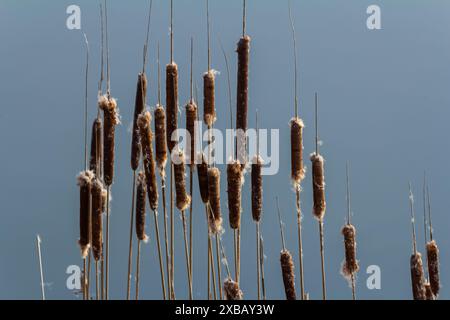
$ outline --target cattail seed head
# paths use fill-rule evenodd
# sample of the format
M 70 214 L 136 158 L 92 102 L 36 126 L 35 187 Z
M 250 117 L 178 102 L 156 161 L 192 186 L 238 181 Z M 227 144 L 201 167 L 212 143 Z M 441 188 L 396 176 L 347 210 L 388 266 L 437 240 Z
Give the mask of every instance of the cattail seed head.
M 141 148 L 139 138 L 139 129 L 137 124 L 137 120 L 140 114 L 144 112 L 145 108 L 145 104 L 147 92 L 147 79 L 145 73 L 139 73 L 138 77 L 136 94 L 135 101 L 135 106 L 133 122 L 132 140 L 131 153 L 131 167 L 133 171 L 137 170 L 139 163 Z
M 102 244 L 103 240 L 102 236 L 103 232 L 102 230 L 103 224 L 102 225 L 103 201 L 103 186 L 99 179 L 94 179 L 92 186 L 92 246 L 93 256 L 96 261 L 100 261 L 102 254 Z
M 108 194 L 107 190 L 103 185 L 102 194 L 101 192 L 102 198 L 102 211 L 103 213 L 106 212 L 106 206 L 108 199 L 107 200 Z
M 138 240 L 146 242 L 148 241 L 148 237 L 145 232 L 146 207 L 146 178 L 144 172 L 139 172 L 137 179 L 136 202 L 136 233 Z
M 215 101 L 215 70 L 210 70 L 203 75 L 204 84 L 204 121 L 207 126 L 210 127 L 214 124 L 216 120 Z
M 103 166 L 104 174 L 104 181 L 107 187 L 108 186 L 112 185 L 114 176 L 114 167 L 115 145 L 115 126 L 119 124 L 120 120 L 117 107 L 117 101 L 113 98 L 109 98 L 106 96 L 101 96 L 99 100 L 99 107 L 103 110 L 104 114 L 104 122 L 103 143 L 104 149 L 103 153 L 104 159 L 103 157 L 104 162 Z
M 156 179 L 156 167 L 155 162 L 153 156 L 153 134 L 151 128 L 151 114 L 148 110 L 138 117 L 137 123 L 139 128 L 141 145 L 143 157 L 145 176 L 146 174 L 147 188 L 150 207 L 152 210 L 156 210 L 158 206 L 158 193 Z
M 296 300 L 295 281 L 294 264 L 292 256 L 290 252 L 286 250 L 281 251 L 280 259 L 283 281 L 285 289 L 286 299 L 289 300 Z
M 177 124 L 178 106 L 178 68 L 175 63 L 171 63 L 166 66 L 166 104 L 167 108 L 166 121 L 166 126 L 167 134 L 166 138 L 168 147 L 171 153 L 176 144 L 176 141 L 172 141 L 172 135 L 176 130 L 178 126 Z
M 325 214 L 326 209 L 325 192 L 324 169 L 324 160 L 321 155 L 317 155 L 313 153 L 310 158 L 312 163 L 312 171 L 313 193 L 313 215 L 320 221 L 322 220 Z
M 252 162 L 251 169 L 251 179 L 252 201 L 252 217 L 255 222 L 259 222 L 261 219 L 262 211 L 263 191 L 262 168 L 262 158 L 259 156 L 255 156 Z
M 422 261 L 421 254 L 417 252 L 411 256 L 410 263 L 411 274 L 412 290 L 414 300 L 426 300 L 426 294 L 424 282 L 424 273 Z
M 439 250 L 436 243 L 433 239 L 432 241 L 428 242 L 426 246 L 427 255 L 428 269 L 429 276 L 430 280 L 430 284 L 433 295 L 437 297 L 439 294 L 440 285 L 439 266 Z
M 155 121 L 155 144 L 156 162 L 161 176 L 165 178 L 165 168 L 167 161 L 167 155 L 166 132 L 166 117 L 164 108 L 159 104 L 154 111 Z
M 229 301 L 236 300 L 242 300 L 243 298 L 243 293 L 239 287 L 238 283 L 229 278 L 224 281 L 224 286 L 225 300 L 231 300 Z
M 197 155 L 198 159 L 197 170 L 198 180 L 201 198 L 203 203 L 207 204 L 209 200 L 208 183 L 208 165 L 206 161 L 205 157 L 203 153 L 200 153 Z
M 191 199 L 186 190 L 185 164 L 185 156 L 183 151 L 179 150 L 178 152 L 174 153 L 173 158 L 174 166 L 174 170 L 176 198 L 176 205 L 179 210 L 182 211 L 186 210 L 189 206 L 191 202 Z
M 91 140 L 90 161 L 90 170 L 96 175 L 100 175 L 101 159 L 101 155 L 102 149 L 101 151 L 102 139 L 102 121 L 98 118 L 93 121 Z
M 233 229 L 237 229 L 240 227 L 241 215 L 241 195 L 243 180 L 243 176 L 240 162 L 237 160 L 232 162 L 227 165 L 227 175 L 228 199 L 229 217 L 230 227 Z
M 195 168 L 196 143 L 196 124 L 198 109 L 194 101 L 190 101 L 186 106 L 186 129 L 190 136 L 190 143 L 187 144 L 187 148 L 186 155 L 188 157 L 187 161 L 192 169 Z
M 305 171 L 303 159 L 303 131 L 304 125 L 302 119 L 298 118 L 292 118 L 290 122 L 291 136 L 291 177 L 294 187 L 298 188 L 305 176 Z
M 430 283 L 426 282 L 425 284 L 426 300 L 435 300 L 436 297 L 434 295 L 432 291 Z
M 356 259 L 356 230 L 354 226 L 350 224 L 346 224 L 342 229 L 341 233 L 344 237 L 345 255 L 345 260 L 343 264 L 342 270 L 342 274 L 346 277 L 350 277 L 355 273 L 359 271 L 359 265 Z
M 240 39 L 237 45 L 238 62 L 237 83 L 237 91 L 236 104 L 237 108 L 236 113 L 236 129 L 246 133 L 247 128 L 248 100 L 249 63 L 250 43 L 250 37 L 246 35 Z M 244 134 L 238 134 L 237 149 L 238 156 L 237 158 L 241 160 L 243 166 L 245 165 L 246 153 L 246 138 Z
M 86 258 L 90 247 L 90 230 L 91 202 L 91 195 L 92 181 L 94 178 L 94 174 L 90 171 L 82 171 L 77 178 L 78 184 L 80 188 L 80 215 L 79 219 L 80 233 L 79 246 L 80 244 L 81 254 L 82 258 Z
M 208 184 L 209 202 L 210 206 L 213 216 L 214 221 L 210 221 L 210 229 L 213 234 L 219 234 L 222 230 L 222 222 L 220 202 L 220 170 L 214 167 L 208 169 Z

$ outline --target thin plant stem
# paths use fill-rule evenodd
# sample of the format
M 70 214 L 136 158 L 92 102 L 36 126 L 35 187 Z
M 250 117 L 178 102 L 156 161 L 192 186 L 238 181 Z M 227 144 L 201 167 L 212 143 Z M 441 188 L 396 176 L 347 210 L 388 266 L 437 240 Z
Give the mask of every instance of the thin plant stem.
M 39 268 L 40 276 L 41 294 L 41 298 L 42 300 L 46 300 L 45 293 L 44 279 L 42 263 L 41 244 L 41 239 L 39 235 L 37 235 L 36 238 L 36 244 L 38 256 Z
M 137 252 L 136 265 L 136 275 L 135 294 L 135 299 L 138 300 L 139 300 L 139 293 L 140 275 L 140 264 L 141 246 L 141 240 L 138 240 Z
M 301 300 L 304 300 L 305 296 L 304 285 L 303 262 L 303 257 L 302 236 L 302 229 L 301 222 L 302 218 L 301 216 L 300 195 L 300 191 L 298 186 L 296 189 L 296 198 L 297 220 L 297 233 L 298 237 L 299 257 L 299 261 L 300 283 L 300 288 Z
M 135 200 L 136 178 L 136 172 L 134 169 L 133 174 L 132 195 L 132 202 L 130 216 L 130 222 L 129 243 L 128 268 L 127 283 L 127 300 L 130 300 L 131 290 L 131 277 L 132 267 L 133 235 L 134 212 L 135 208 Z
M 158 253 L 160 270 L 161 280 L 161 284 L 163 296 L 163 299 L 166 300 L 167 298 L 167 293 L 166 293 L 164 269 L 163 262 L 161 246 L 160 241 L 160 235 L 159 228 L 158 215 L 156 210 L 153 210 L 154 216 L 155 231 L 156 235 Z

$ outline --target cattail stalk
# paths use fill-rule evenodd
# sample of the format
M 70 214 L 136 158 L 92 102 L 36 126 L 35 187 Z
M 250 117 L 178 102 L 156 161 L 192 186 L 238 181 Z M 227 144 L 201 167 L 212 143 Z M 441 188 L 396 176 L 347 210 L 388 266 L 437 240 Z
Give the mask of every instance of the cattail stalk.
M 146 184 L 146 178 L 144 172 L 139 172 L 137 179 L 136 204 L 136 234 L 138 241 L 138 251 L 136 263 L 136 295 L 135 297 L 137 301 L 139 298 L 140 262 L 140 251 L 141 241 L 148 242 L 148 237 L 145 232 L 146 206 L 146 197 L 147 193 Z
M 37 235 L 36 238 L 36 245 L 38 257 L 39 269 L 40 276 L 41 294 L 41 299 L 46 301 L 45 292 L 44 280 L 42 263 L 41 244 L 41 239 L 39 235 Z

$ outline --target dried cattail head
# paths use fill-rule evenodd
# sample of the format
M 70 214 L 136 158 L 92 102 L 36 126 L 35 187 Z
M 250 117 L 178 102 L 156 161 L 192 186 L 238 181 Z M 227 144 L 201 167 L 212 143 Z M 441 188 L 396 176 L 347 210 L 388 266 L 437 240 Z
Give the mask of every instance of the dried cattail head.
M 101 159 L 102 131 L 102 121 L 98 118 L 94 120 L 92 128 L 91 144 L 90 159 L 90 170 L 96 175 L 100 174 Z
M 203 203 L 207 204 L 209 200 L 208 185 L 208 165 L 206 161 L 205 157 L 203 153 L 200 153 L 197 155 L 198 159 L 197 163 L 197 168 L 198 180 L 201 198 Z
M 103 189 L 102 190 L 102 212 L 106 212 L 106 205 L 108 200 L 107 196 L 108 198 L 108 193 L 106 188 L 102 185 Z
M 421 254 L 417 252 L 411 256 L 410 263 L 411 274 L 412 290 L 414 300 L 426 300 L 426 294 L 424 282 L 424 273 L 422 261 Z
M 136 202 L 136 233 L 138 240 L 146 242 L 148 241 L 148 237 L 145 233 L 145 229 L 146 207 L 146 180 L 144 172 L 139 172 L 137 179 Z
M 359 271 L 359 266 L 358 262 L 356 258 L 356 230 L 354 226 L 350 224 L 346 224 L 342 229 L 342 235 L 344 236 L 345 256 L 345 260 L 342 267 L 342 273 L 346 278 L 351 277 L 355 273 Z
M 237 45 L 238 62 L 237 85 L 237 99 L 236 103 L 237 107 L 236 113 L 236 129 L 241 131 L 237 131 L 246 133 L 247 127 L 248 101 L 248 90 L 249 68 L 250 36 L 244 35 L 239 41 Z M 242 165 L 245 165 L 246 153 L 246 138 L 244 134 L 238 134 L 237 149 L 238 159 L 242 160 Z
M 427 255 L 428 269 L 429 276 L 430 280 L 430 284 L 433 295 L 437 297 L 439 293 L 440 286 L 439 265 L 439 250 L 436 243 L 433 239 L 432 241 L 428 242 L 426 246 Z
M 220 202 L 220 170 L 214 167 L 208 169 L 208 184 L 209 202 L 213 217 L 215 221 L 210 221 L 210 229 L 213 234 L 221 233 L 222 229 L 222 222 Z
M 190 143 L 187 144 L 187 149 L 186 154 L 188 158 L 187 161 L 191 168 L 195 168 L 196 143 L 196 127 L 195 123 L 197 119 L 198 108 L 194 101 L 190 101 L 186 106 L 186 129 L 190 136 Z
M 135 101 L 135 106 L 133 122 L 132 142 L 131 151 L 131 167 L 134 172 L 139 166 L 140 153 L 141 149 L 139 138 L 139 129 L 137 123 L 138 116 L 143 113 L 145 109 L 145 105 L 147 90 L 147 79 L 145 73 L 139 73 L 138 77 L 136 94 Z
M 283 281 L 285 289 L 286 299 L 289 300 L 296 300 L 295 282 L 294 265 L 293 259 L 291 253 L 285 249 L 281 251 L 280 259 Z
M 233 229 L 237 229 L 240 227 L 241 215 L 241 196 L 242 192 L 243 176 L 240 162 L 237 160 L 232 162 L 227 165 L 227 184 L 229 216 L 230 227 Z
M 435 300 L 435 297 L 432 291 L 430 283 L 426 282 L 425 284 L 426 300 Z
M 81 250 L 81 254 L 82 258 L 86 258 L 90 247 L 90 231 L 91 199 L 91 195 L 92 181 L 94 178 L 94 174 L 90 171 L 82 171 L 77 178 L 78 184 L 80 188 L 80 218 L 79 222 L 80 230 L 80 236 L 79 243 Z
M 263 162 L 260 156 L 256 155 L 252 161 L 251 170 L 251 179 L 252 201 L 252 217 L 255 222 L 259 222 L 261 219 L 262 211 L 263 191 L 262 168 L 262 164 Z
M 167 160 L 167 155 L 166 132 L 166 116 L 164 108 L 158 104 L 154 112 L 155 120 L 155 144 L 156 162 L 160 173 L 163 178 L 165 175 L 165 168 Z
M 324 169 L 324 159 L 321 155 L 317 155 L 313 153 L 310 158 L 312 163 L 312 171 L 313 193 L 313 202 L 314 200 L 313 209 L 313 215 L 320 221 L 322 220 L 325 214 L 326 209 L 325 192 Z
M 243 293 L 240 289 L 238 283 L 229 278 L 224 281 L 224 286 L 225 300 L 242 300 L 243 298 Z
M 290 123 L 291 135 L 291 178 L 293 183 L 296 188 L 298 188 L 305 176 L 305 171 L 303 159 L 303 130 L 304 126 L 303 122 L 300 118 L 296 117 L 291 119 Z
M 104 173 L 104 181 L 107 187 L 108 186 L 112 185 L 114 176 L 114 159 L 115 151 L 114 147 L 115 143 L 115 126 L 119 124 L 120 120 L 117 107 L 117 103 L 114 98 L 110 98 L 104 95 L 99 98 L 99 107 L 103 110 L 104 114 L 104 122 L 103 143 L 104 149 L 103 153 L 104 161 L 103 167 Z
M 214 124 L 216 120 L 215 101 L 215 70 L 210 70 L 203 75 L 204 84 L 204 121 L 207 126 L 210 127 Z
M 147 188 L 150 207 L 152 210 L 156 210 L 158 206 L 158 193 L 156 179 L 156 167 L 155 162 L 153 156 L 153 134 L 151 128 L 151 114 L 148 110 L 138 117 L 137 124 L 139 128 L 141 145 L 142 149 L 144 168 L 147 184 Z
M 101 259 L 102 253 L 102 241 L 103 243 L 102 235 L 103 231 L 102 230 L 103 197 L 103 186 L 99 179 L 94 179 L 92 186 L 92 249 L 94 258 L 97 262 Z
M 173 157 L 174 167 L 175 181 L 176 201 L 176 205 L 179 210 L 182 211 L 186 210 L 189 206 L 191 202 L 191 199 L 186 190 L 185 164 L 185 157 L 183 151 L 179 150 L 178 152 L 174 153 Z
M 178 102 L 178 68 L 175 63 L 171 63 L 166 66 L 166 104 L 167 108 L 166 121 L 166 137 L 168 148 L 171 153 L 176 144 L 176 141 L 172 141 L 172 135 L 177 128 Z

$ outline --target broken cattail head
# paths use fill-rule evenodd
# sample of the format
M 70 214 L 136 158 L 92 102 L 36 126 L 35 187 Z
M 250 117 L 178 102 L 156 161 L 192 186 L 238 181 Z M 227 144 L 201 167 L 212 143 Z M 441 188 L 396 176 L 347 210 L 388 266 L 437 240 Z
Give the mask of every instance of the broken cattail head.
M 148 237 L 145 233 L 146 206 L 146 180 L 144 172 L 139 172 L 137 179 L 136 202 L 136 233 L 138 240 L 146 242 L 148 241 Z
M 233 229 L 239 229 L 241 220 L 241 196 L 242 192 L 243 176 L 240 162 L 237 160 L 227 164 L 227 184 L 229 216 L 230 227 Z
M 411 277 L 412 286 L 413 300 L 426 300 L 426 293 L 424 281 L 424 273 L 421 255 L 419 252 L 412 254 L 410 261 Z
M 225 300 L 242 300 L 243 298 L 243 293 L 239 287 L 239 284 L 231 279 L 232 278 L 229 278 L 225 280 L 224 285 Z
M 104 123 L 103 142 L 104 148 L 103 155 L 104 165 L 103 163 L 104 177 L 104 181 L 107 187 L 108 186 L 112 185 L 113 181 L 114 175 L 115 135 L 115 126 L 119 124 L 120 120 L 117 107 L 117 103 L 114 98 L 110 98 L 104 95 L 100 97 L 99 101 L 99 105 L 100 109 L 104 111 Z
M 103 233 L 102 228 L 103 198 L 103 186 L 98 178 L 93 180 L 92 187 L 92 250 L 95 261 L 100 261 L 102 254 L 102 241 L 103 243 L 102 235 Z
M 428 269 L 430 284 L 433 295 L 437 297 L 439 294 L 440 286 L 439 263 L 439 250 L 436 243 L 433 239 L 432 241 L 428 242 L 426 246 L 427 255 Z
M 131 167 L 134 172 L 139 166 L 140 153 L 141 149 L 139 138 L 139 129 L 137 123 L 138 116 L 143 113 L 145 109 L 145 105 L 147 90 L 147 79 L 145 73 L 139 73 L 138 77 L 136 94 L 135 101 L 135 106 L 133 124 L 132 140 L 131 153 Z
M 147 184 L 147 188 L 150 207 L 152 210 L 156 210 L 158 206 L 158 193 L 156 179 L 156 167 L 155 162 L 153 156 L 153 134 L 151 128 L 151 114 L 148 110 L 138 117 L 137 123 L 139 128 L 142 151 L 143 156 L 144 168 Z
M 285 289 L 286 299 L 289 300 L 296 300 L 295 281 L 294 264 L 292 256 L 290 252 L 286 250 L 281 251 L 280 259 L 283 281 Z
M 209 200 L 208 183 L 208 165 L 206 161 L 205 156 L 202 152 L 197 155 L 197 168 L 198 180 L 201 198 L 203 203 L 207 204 Z
M 96 118 L 93 123 L 92 130 L 91 142 L 90 159 L 90 170 L 96 175 L 100 174 L 101 159 L 102 125 L 102 121 L 98 118 Z
M 317 155 L 313 153 L 310 158 L 312 163 L 312 171 L 313 193 L 313 215 L 320 221 L 322 220 L 325 214 L 326 209 L 325 192 L 324 169 L 324 160 L 321 154 Z
M 78 184 L 80 188 L 80 218 L 79 222 L 80 230 L 80 236 L 79 243 L 81 251 L 81 255 L 83 259 L 87 257 L 88 251 L 90 247 L 90 227 L 91 199 L 91 195 L 92 181 L 94 178 L 94 174 L 90 171 L 82 171 L 77 178 Z
M 260 222 L 262 213 L 263 189 L 262 170 L 262 166 L 263 160 L 259 155 L 255 155 L 255 156 L 252 162 L 251 169 L 251 179 L 252 201 L 252 217 L 255 222 Z
M 166 116 L 164 108 L 160 105 L 157 105 L 154 112 L 155 120 L 155 146 L 156 160 L 157 166 L 161 176 L 165 178 L 165 168 L 167 161 L 167 155 L 166 132 Z
M 346 224 L 342 229 L 342 235 L 344 236 L 345 256 L 345 260 L 343 264 L 342 270 L 342 274 L 347 278 L 351 277 L 355 273 L 359 271 L 359 265 L 356 259 L 356 230 L 354 226 L 350 224 Z
M 172 141 L 172 134 L 176 131 L 178 124 L 177 125 L 178 107 L 178 68 L 175 63 L 171 63 L 166 66 L 166 104 L 167 108 L 166 121 L 166 134 L 167 145 L 171 153 L 176 144 L 176 141 Z
M 301 183 L 305 176 L 305 171 L 303 159 L 303 130 L 304 126 L 303 122 L 300 118 L 296 117 L 291 119 L 290 123 L 291 135 L 291 178 L 295 188 L 299 188 Z
M 213 234 L 219 234 L 222 230 L 222 220 L 220 202 L 220 170 L 214 167 L 208 169 L 208 183 L 209 203 L 213 216 L 213 220 L 210 224 L 210 229 Z
M 203 75 L 204 84 L 204 121 L 207 126 L 210 127 L 214 124 L 216 120 L 215 101 L 215 70 L 210 70 Z
M 186 106 L 186 129 L 190 136 L 190 143 L 187 144 L 187 150 L 186 154 L 188 158 L 187 161 L 191 168 L 195 168 L 196 143 L 196 127 L 195 123 L 197 119 L 198 108 L 194 101 L 190 101 Z
M 186 210 L 189 206 L 191 202 L 191 199 L 186 190 L 185 164 L 185 157 L 183 151 L 179 150 L 180 151 L 174 153 L 173 156 L 175 180 L 176 201 L 176 205 L 179 210 L 182 211 Z

